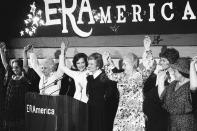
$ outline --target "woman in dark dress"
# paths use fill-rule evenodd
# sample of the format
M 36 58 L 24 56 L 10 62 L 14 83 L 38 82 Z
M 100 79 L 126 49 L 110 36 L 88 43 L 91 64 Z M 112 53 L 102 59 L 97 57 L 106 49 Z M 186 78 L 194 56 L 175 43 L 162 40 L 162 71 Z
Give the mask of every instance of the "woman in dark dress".
M 38 74 L 31 68 L 29 67 L 28 63 L 27 52 L 32 49 L 33 45 L 28 45 L 24 47 L 23 54 L 23 70 L 25 71 L 26 77 L 27 79 L 31 81 L 32 91 L 32 92 L 39 93 L 40 93 L 39 88 L 39 84 L 40 78 Z
M 4 83 L 4 88 L 6 88 L 6 92 L 4 108 L 4 128 L 9 131 L 25 131 L 25 93 L 29 91 L 33 91 L 33 87 L 31 82 L 32 81 L 28 79 L 28 75 L 23 68 L 23 61 L 19 59 L 15 59 L 11 61 L 11 65 L 9 65 L 6 59 L 4 50 L 5 46 L 4 42 L 3 45 L 1 42 L 0 48 L 1 46 L 0 51 L 1 59 L 6 72 Z
M 103 66 L 103 64 L 102 55 L 98 53 L 94 53 L 88 57 L 88 69 L 92 75 L 89 75 L 87 78 L 88 83 L 87 84 L 87 94 L 89 97 L 88 103 L 89 117 L 89 131 L 107 131 L 106 111 L 105 103 L 106 101 L 106 92 L 109 87 L 109 84 L 110 82 L 106 75 L 101 69 Z
M 16 60 L 12 62 L 12 69 L 14 73 L 10 79 L 9 77 L 9 81 L 7 89 L 5 104 L 6 122 L 6 128 L 10 131 L 25 131 L 25 94 L 30 91 L 32 91 L 31 86 L 31 82 L 30 82 L 22 71 L 21 69 L 22 69 L 21 65 L 18 63 L 22 63 L 22 61 L 18 60 Z M 10 69 L 7 70 L 10 71 Z M 13 70 L 18 70 L 16 71 Z
M 189 74 L 190 66 L 190 60 L 187 58 L 180 58 L 173 64 L 171 64 L 169 69 L 168 70 L 170 77 L 174 77 L 175 80 L 165 87 L 164 84 L 165 79 L 168 78 L 165 71 L 159 73 L 158 76 L 158 90 L 160 98 L 163 100 L 163 107 L 168 111 L 170 116 L 169 121 L 169 131 L 195 131 L 197 130 L 196 126 L 197 124 L 194 118 L 192 103 L 191 91 L 192 92 L 196 90 L 190 86 Z
M 10 67 L 9 64 L 6 69 L 7 72 L 12 72 L 13 70 L 13 72 L 12 76 L 8 78 L 9 83 L 8 81 L 6 96 L 5 101 L 5 121 L 6 129 L 8 129 L 10 131 L 25 131 L 25 95 L 28 91 L 32 91 L 31 84 L 31 83 L 27 78 L 22 70 L 22 60 L 13 60 Z M 7 73 L 9 74 L 11 73 Z

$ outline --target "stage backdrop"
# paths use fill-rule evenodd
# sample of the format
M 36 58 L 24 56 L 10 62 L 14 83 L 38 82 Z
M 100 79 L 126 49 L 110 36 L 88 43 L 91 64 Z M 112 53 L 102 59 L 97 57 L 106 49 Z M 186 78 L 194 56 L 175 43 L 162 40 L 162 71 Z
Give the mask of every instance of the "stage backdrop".
M 12 1 L 12 2 L 4 0 L 0 6 L 1 16 L 1 31 L 2 35 L 0 37 L 7 37 L 11 38 L 16 37 L 60 37 L 77 36 L 82 37 L 97 36 L 120 35 L 128 35 L 151 34 L 184 34 L 197 33 L 196 26 L 197 28 L 197 7 L 196 9 L 197 1 L 195 0 L 132 0 L 28 0 Z M 24 31 L 24 35 L 21 35 L 21 31 Z M 34 33 L 30 32 L 28 31 L 33 31 Z
M 153 0 L 101 0 L 97 1 L 93 0 L 21 0 L 20 2 L 14 1 L 11 3 L 2 4 L 1 12 L 6 12 L 6 14 L 2 20 L 5 23 L 1 24 L 3 31 L 1 31 L 2 35 L 0 36 L 6 39 L 8 47 L 11 49 L 10 54 L 10 58 L 22 58 L 22 48 L 28 44 L 34 44 L 39 59 L 41 60 L 50 57 L 58 60 L 59 49 L 61 41 L 68 42 L 71 44 L 67 54 L 68 59 L 71 60 L 76 52 L 82 52 L 88 55 L 94 52 L 102 53 L 105 51 L 109 51 L 112 55 L 113 59 L 117 60 L 129 52 L 132 52 L 141 57 L 143 50 L 143 40 L 145 35 L 150 35 L 153 42 L 152 47 L 154 57 L 158 57 L 160 50 L 163 45 L 174 47 L 179 50 L 181 56 L 188 56 L 192 57 L 197 55 L 197 29 L 194 27 L 197 27 L 197 8 L 194 7 L 197 5 L 197 0 L 159 0 L 161 1 Z M 9 13 L 5 8 L 3 7 L 9 7 Z

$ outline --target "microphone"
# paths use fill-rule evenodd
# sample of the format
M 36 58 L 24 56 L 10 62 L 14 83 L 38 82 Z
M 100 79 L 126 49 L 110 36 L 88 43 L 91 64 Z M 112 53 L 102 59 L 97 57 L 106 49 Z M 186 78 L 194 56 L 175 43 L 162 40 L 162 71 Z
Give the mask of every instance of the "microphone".
M 57 82 L 63 79 L 63 76 L 61 76 L 61 77 L 57 79 L 51 83 L 47 85 L 42 87 L 40 90 L 46 89 L 54 85 L 57 85 Z

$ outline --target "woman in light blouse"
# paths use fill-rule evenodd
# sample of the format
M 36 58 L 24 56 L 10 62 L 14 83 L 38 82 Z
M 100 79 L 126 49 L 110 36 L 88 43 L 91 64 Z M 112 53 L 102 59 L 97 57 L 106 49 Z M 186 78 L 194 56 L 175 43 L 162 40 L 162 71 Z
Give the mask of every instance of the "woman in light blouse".
M 88 99 L 86 92 L 87 80 L 86 78 L 88 73 L 87 68 L 88 63 L 87 62 L 87 56 L 83 53 L 79 53 L 74 56 L 73 63 L 75 68 L 79 70 L 78 71 L 74 71 L 69 68 L 66 66 L 65 65 L 65 61 L 64 63 L 65 57 L 66 56 L 62 55 L 60 57 L 60 61 L 59 65 L 61 70 L 66 74 L 72 78 L 74 79 L 76 91 L 75 90 L 74 98 L 85 103 L 87 103 Z M 64 54 L 66 53 L 64 49 L 61 50 L 62 54 Z M 63 43 L 61 43 L 65 46 L 63 47 L 66 48 L 65 44 Z
M 59 95 L 60 85 L 61 87 L 61 81 L 63 74 L 60 70 L 58 66 L 58 68 L 56 71 L 54 67 L 55 65 L 54 60 L 51 58 L 47 58 L 44 62 L 44 64 L 40 65 L 36 56 L 36 55 L 33 50 L 33 46 L 29 51 L 30 61 L 30 63 L 32 67 L 39 76 L 40 78 L 39 86 L 40 92 L 40 94 L 45 95 L 51 95 L 55 96 Z M 63 48 L 62 45 L 61 48 Z

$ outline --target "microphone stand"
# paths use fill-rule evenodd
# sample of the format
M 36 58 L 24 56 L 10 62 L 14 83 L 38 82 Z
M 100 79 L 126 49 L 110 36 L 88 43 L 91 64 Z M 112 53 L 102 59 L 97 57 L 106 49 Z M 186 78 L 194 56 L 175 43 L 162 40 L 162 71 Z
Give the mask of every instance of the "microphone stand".
M 51 87 L 52 86 L 57 84 L 57 82 L 63 79 L 63 76 L 57 79 L 51 83 L 47 85 L 42 87 L 40 90 L 40 91 L 44 89 L 44 90 Z M 53 91 L 50 95 L 54 93 Z M 61 89 L 56 90 L 55 92 L 59 90 Z M 43 85 L 44 85 L 44 84 L 43 83 Z

